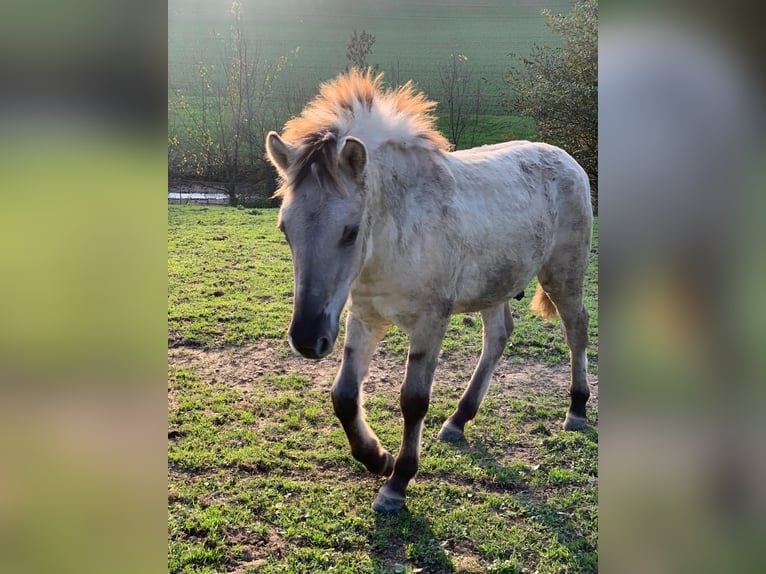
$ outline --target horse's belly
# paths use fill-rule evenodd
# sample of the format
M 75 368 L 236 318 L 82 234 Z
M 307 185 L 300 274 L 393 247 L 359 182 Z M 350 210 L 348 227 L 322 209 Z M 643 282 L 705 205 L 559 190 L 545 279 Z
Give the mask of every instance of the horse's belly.
M 538 269 L 534 266 L 508 262 L 495 267 L 482 273 L 477 270 L 469 270 L 463 273 L 459 282 L 453 312 L 458 313 L 478 311 L 506 301 L 524 291 L 524 290 Z
M 516 282 L 512 288 L 495 291 L 488 291 L 477 296 L 458 300 L 453 307 L 453 313 L 461 313 L 479 311 L 509 300 L 514 297 L 523 292 L 529 281 L 527 281 L 522 284 Z

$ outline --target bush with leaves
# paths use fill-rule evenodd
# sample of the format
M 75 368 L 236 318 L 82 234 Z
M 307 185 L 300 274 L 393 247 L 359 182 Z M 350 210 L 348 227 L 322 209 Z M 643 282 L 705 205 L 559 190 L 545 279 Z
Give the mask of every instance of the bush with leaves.
M 564 148 L 584 167 L 590 178 L 594 211 L 598 211 L 598 70 L 597 66 L 598 58 L 598 0 L 578 0 L 568 15 L 555 15 L 546 9 L 547 26 L 563 37 L 563 45 L 557 48 L 535 45 L 527 57 L 522 59 L 522 66 L 508 74 L 507 82 L 515 93 L 514 112 L 532 117 L 538 122 L 541 139 Z

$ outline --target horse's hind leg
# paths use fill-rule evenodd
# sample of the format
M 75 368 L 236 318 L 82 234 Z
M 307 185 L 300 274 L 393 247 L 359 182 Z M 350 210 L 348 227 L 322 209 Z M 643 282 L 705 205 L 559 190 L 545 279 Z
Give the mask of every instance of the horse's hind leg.
M 586 350 L 588 339 L 588 330 L 589 316 L 584 306 L 580 305 L 579 311 L 575 308 L 572 312 L 565 311 L 561 318 L 565 328 L 567 343 L 570 349 L 571 365 L 571 381 L 569 389 L 570 397 L 570 406 L 567 413 L 564 425 L 564 430 L 579 430 L 585 428 L 587 424 L 586 409 L 586 404 L 591 392 L 587 380 L 587 361 Z
M 487 391 L 495 368 L 501 356 L 513 329 L 513 322 L 508 303 L 504 303 L 482 311 L 483 329 L 483 347 L 481 357 L 468 386 L 458 404 L 456 411 L 446 420 L 441 429 L 438 436 L 441 440 L 452 442 L 460 440 L 463 436 L 465 424 L 474 418 Z
M 581 430 L 587 426 L 586 404 L 591 392 L 587 381 L 587 361 L 586 350 L 588 342 L 588 329 L 589 317 L 582 300 L 582 279 L 571 275 L 567 278 L 557 277 L 546 277 L 545 272 L 539 275 L 542 287 L 555 306 L 562 321 L 566 341 L 570 350 L 571 372 L 571 382 L 569 387 L 570 403 L 564 424 L 564 430 Z
M 382 447 L 378 439 L 365 420 L 361 404 L 361 383 L 367 374 L 370 361 L 377 344 L 385 332 L 388 325 L 371 326 L 359 320 L 349 313 L 347 323 L 342 364 L 331 390 L 332 399 L 335 412 L 345 430 L 354 458 L 361 462 L 373 473 L 388 476 L 393 470 L 394 460 L 392 455 Z

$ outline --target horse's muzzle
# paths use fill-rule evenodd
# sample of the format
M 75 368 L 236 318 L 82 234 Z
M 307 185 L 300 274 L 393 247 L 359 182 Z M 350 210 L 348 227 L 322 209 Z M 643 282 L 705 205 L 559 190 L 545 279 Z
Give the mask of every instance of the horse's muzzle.
M 332 350 L 333 344 L 330 338 L 325 336 L 322 336 L 315 340 L 309 341 L 301 340 L 300 342 L 291 337 L 289 339 L 291 345 L 295 351 L 305 358 L 317 360 L 326 357 Z
M 293 349 L 305 358 L 317 360 L 323 358 L 331 353 L 337 334 L 337 329 L 333 329 L 329 315 L 323 313 L 311 320 L 306 321 L 294 316 L 288 332 L 288 341 Z

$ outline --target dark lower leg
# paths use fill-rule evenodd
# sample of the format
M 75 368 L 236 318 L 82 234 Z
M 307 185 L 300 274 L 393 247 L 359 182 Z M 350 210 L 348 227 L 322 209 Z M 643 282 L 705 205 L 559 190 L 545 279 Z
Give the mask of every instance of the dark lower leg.
M 360 462 L 372 473 L 386 476 L 390 475 L 393 469 L 393 456 L 381 446 L 380 442 L 364 420 L 359 402 L 359 397 L 339 397 L 333 394 L 333 404 L 336 415 L 339 419 L 347 436 L 353 457 Z
M 334 410 L 346 433 L 354 458 L 363 464 L 367 469 L 376 474 L 389 475 L 393 468 L 393 457 L 381 445 L 378 439 L 366 423 L 361 405 L 361 382 L 367 375 L 369 363 L 376 345 L 385 331 L 385 325 L 371 327 L 357 320 L 350 314 L 347 323 L 347 331 L 342 365 L 331 390 L 331 394 Z
M 575 417 L 586 418 L 586 405 L 590 395 L 587 389 L 584 393 L 582 390 L 570 388 L 570 405 L 568 412 Z
M 413 331 L 404 382 L 400 397 L 400 404 L 404 420 L 404 427 L 401 447 L 394 465 L 393 474 L 379 492 L 373 504 L 374 510 L 384 513 L 396 512 L 403 507 L 408 483 L 417 474 L 423 421 L 429 407 L 431 386 L 441 343 L 447 324 L 448 318 L 443 316 L 433 318 L 423 317 L 423 323 Z
M 462 433 L 467 422 L 475 418 L 484 395 L 485 391 L 489 384 L 496 361 L 482 356 L 472 377 L 468 387 L 459 401 L 456 411 L 448 418 L 449 425 L 461 431 Z
M 404 415 L 404 430 L 401 448 L 394 465 L 393 473 L 386 483 L 380 490 L 373 504 L 375 510 L 382 513 L 398 512 L 404 505 L 407 487 L 412 478 L 417 474 L 419 463 L 420 445 L 424 418 L 427 411 L 429 400 L 428 396 L 406 397 L 402 395 L 402 408 Z
M 495 368 L 501 356 L 513 329 L 513 323 L 508 305 L 505 304 L 482 313 L 484 326 L 482 355 L 469 384 L 459 402 L 456 410 L 445 422 L 439 434 L 439 438 L 448 441 L 455 441 L 461 438 L 466 423 L 474 418 L 487 391 Z
M 394 471 L 389 482 L 389 488 L 404 495 L 408 482 L 417 474 L 419 462 L 419 455 L 423 421 L 429 406 L 430 399 L 427 394 L 409 395 L 403 393 L 401 397 L 401 406 L 404 419 L 404 429 L 401 449 L 394 466 Z
M 567 343 L 570 348 L 571 370 L 571 382 L 569 387 L 570 403 L 564 427 L 568 430 L 575 430 L 583 428 L 586 424 L 586 404 L 591 393 L 587 381 L 587 361 L 586 350 L 587 346 L 588 312 L 582 308 L 573 318 L 564 319 L 567 338 Z

